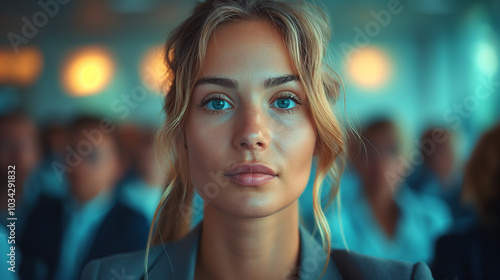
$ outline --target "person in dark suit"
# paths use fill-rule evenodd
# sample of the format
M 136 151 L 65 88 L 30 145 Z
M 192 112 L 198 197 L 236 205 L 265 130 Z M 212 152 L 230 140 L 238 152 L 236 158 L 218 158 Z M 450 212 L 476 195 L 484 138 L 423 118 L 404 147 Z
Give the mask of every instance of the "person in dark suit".
M 84 264 L 92 259 L 129 251 L 145 248 L 147 242 L 148 224 L 144 216 L 116 201 L 113 189 L 117 179 L 118 161 L 117 142 L 112 130 L 103 126 L 100 119 L 85 117 L 76 121 L 72 127 L 70 145 L 67 150 L 74 153 L 72 162 L 67 162 L 67 172 L 71 196 L 63 200 L 48 196 L 41 196 L 27 220 L 27 228 L 19 243 L 24 258 L 19 272 L 22 279 L 78 279 Z
M 34 203 L 35 196 L 31 195 L 29 188 L 24 187 L 33 179 L 33 173 L 39 161 L 40 150 L 38 142 L 38 133 L 37 128 L 31 119 L 20 111 L 16 111 L 4 114 L 5 112 L 0 113 L 0 168 L 5 171 L 0 174 L 0 218 L 4 221 L 8 221 L 7 225 L 14 221 L 15 227 L 3 226 L 0 230 L 0 252 L 2 252 L 2 256 L 0 256 L 0 279 L 11 280 L 19 279 L 17 273 L 8 270 L 12 268 L 15 272 L 22 261 L 22 256 L 18 250 L 14 250 L 15 256 L 15 260 L 11 261 L 11 246 L 15 246 L 15 239 L 9 239 L 14 232 L 17 236 L 21 236 L 25 227 L 26 217 Z M 15 212 L 10 211 L 15 201 Z M 9 220 L 9 218 L 14 218 L 17 220 Z M 14 217 L 9 214 L 15 214 Z
M 155 279 L 317 279 L 321 277 L 325 279 L 431 279 L 430 271 L 424 263 L 410 264 L 402 262 L 381 260 L 342 251 L 331 252 L 330 229 L 320 205 L 321 184 L 326 175 L 335 175 L 336 162 L 344 153 L 344 135 L 332 108 L 340 93 L 339 81 L 324 59 L 326 48 L 331 32 L 325 14 L 308 2 L 269 0 L 210 0 L 197 5 L 192 15 L 173 31 L 165 46 L 165 59 L 167 64 L 165 112 L 167 117 L 157 135 L 158 156 L 166 162 L 167 185 L 158 209 L 158 223 L 149 244 L 156 247 L 129 254 L 91 261 L 82 272 L 82 279 L 138 278 Z M 300 227 L 298 200 L 308 183 L 314 156 L 318 159 L 313 192 L 313 207 L 318 231 L 322 237 L 322 244 L 317 243 Z M 195 191 L 204 199 L 203 219 L 199 225 L 190 231 L 193 195 Z M 332 195 L 337 186 L 331 185 Z
M 440 238 L 437 243 L 435 257 L 432 266 L 433 275 L 437 279 L 498 279 L 500 275 L 500 155 L 500 125 L 497 126 L 484 134 L 479 141 L 472 154 L 465 168 L 464 181 L 462 196 L 464 200 L 473 202 L 477 209 L 480 217 L 479 221 L 465 229 L 457 230 Z
M 17 218 L 16 223 L 16 234 L 21 235 L 24 229 L 26 217 L 34 203 L 36 196 L 32 194 L 28 186 L 33 179 L 33 171 L 37 168 L 40 158 L 39 134 L 34 122 L 28 116 L 21 112 L 16 111 L 5 115 L 0 115 L 0 169 L 5 170 L 4 174 L 0 174 L 1 185 L 0 200 L 0 216 L 4 221 L 9 217 L 8 204 L 14 200 L 11 199 L 15 196 L 16 209 L 15 214 Z M 14 182 L 14 187 L 8 184 L 9 180 Z

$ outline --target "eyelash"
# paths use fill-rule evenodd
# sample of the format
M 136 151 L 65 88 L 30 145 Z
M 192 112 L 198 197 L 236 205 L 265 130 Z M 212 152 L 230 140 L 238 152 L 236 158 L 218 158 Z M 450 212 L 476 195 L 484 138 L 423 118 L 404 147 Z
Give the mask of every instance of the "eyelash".
M 300 108 L 298 107 L 301 106 L 303 103 L 303 101 L 296 95 L 290 92 L 283 92 L 279 94 L 275 101 L 278 99 L 285 99 L 287 98 L 293 100 L 297 105 L 290 109 L 288 109 L 276 108 L 278 109 L 284 113 L 292 114 L 293 113 Z
M 201 101 L 199 104 L 200 107 L 203 107 L 204 110 L 210 114 L 217 114 L 221 113 L 222 110 L 214 110 L 208 109 L 204 106 L 213 100 L 223 100 L 226 102 L 227 102 L 221 94 L 214 94 L 216 95 L 212 95 L 201 100 Z
M 275 99 L 283 99 L 287 98 L 292 100 L 298 104 L 294 107 L 290 109 L 286 109 L 276 108 L 278 109 L 284 113 L 292 114 L 293 113 L 300 107 L 297 107 L 303 104 L 303 100 L 296 95 L 290 92 L 283 92 L 279 94 L 279 96 Z M 224 98 L 224 96 L 220 94 L 215 94 L 201 100 L 198 106 L 202 107 L 210 114 L 218 114 L 222 112 L 224 110 L 214 110 L 208 109 L 204 106 L 207 104 L 211 101 L 214 100 L 223 100 L 227 102 Z

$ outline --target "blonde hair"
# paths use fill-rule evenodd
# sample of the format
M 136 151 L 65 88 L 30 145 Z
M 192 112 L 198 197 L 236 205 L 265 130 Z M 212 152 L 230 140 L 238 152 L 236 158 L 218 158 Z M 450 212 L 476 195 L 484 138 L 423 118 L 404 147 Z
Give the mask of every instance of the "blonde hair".
M 165 45 L 165 62 L 168 69 L 166 84 L 168 87 L 164 108 L 167 118 L 158 131 L 155 140 L 156 153 L 162 159 L 166 159 L 164 169 L 167 173 L 167 183 L 151 225 L 146 252 L 145 267 L 147 277 L 148 254 L 152 238 L 155 244 L 178 240 L 190 231 L 191 217 L 191 207 L 194 191 L 189 173 L 183 128 L 194 84 L 200 74 L 200 69 L 205 57 L 207 46 L 212 35 L 222 25 L 237 21 L 264 20 L 270 23 L 280 32 L 307 96 L 306 105 L 310 111 L 318 132 L 316 146 L 317 152 L 317 168 L 313 188 L 313 207 L 316 226 L 321 236 L 323 247 L 328 254 L 323 273 L 326 268 L 329 260 L 331 244 L 331 231 L 321 206 L 321 191 L 322 183 L 326 177 L 331 175 L 333 179 L 327 206 L 337 194 L 341 170 L 337 161 L 344 155 L 344 134 L 341 126 L 334 114 L 334 105 L 340 94 L 341 82 L 337 75 L 326 61 L 328 45 L 331 34 L 327 15 L 320 9 L 304 1 L 254 0 L 213 0 L 197 4 L 192 15 L 183 22 L 172 32 Z M 155 224 L 159 212 L 158 224 Z

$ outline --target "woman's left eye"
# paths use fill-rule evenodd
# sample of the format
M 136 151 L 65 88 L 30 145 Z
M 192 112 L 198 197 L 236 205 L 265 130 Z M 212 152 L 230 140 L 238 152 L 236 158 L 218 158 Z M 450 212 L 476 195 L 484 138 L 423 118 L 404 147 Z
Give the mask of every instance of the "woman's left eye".
M 290 109 L 295 107 L 296 105 L 297 107 L 297 102 L 292 99 L 293 98 L 279 98 L 275 101 L 272 103 L 276 106 L 275 107 L 282 109 Z

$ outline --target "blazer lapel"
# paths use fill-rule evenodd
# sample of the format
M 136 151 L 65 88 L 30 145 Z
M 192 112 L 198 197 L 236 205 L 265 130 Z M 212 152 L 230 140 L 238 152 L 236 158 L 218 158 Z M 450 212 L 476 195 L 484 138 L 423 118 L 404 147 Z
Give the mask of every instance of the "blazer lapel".
M 153 262 L 149 269 L 149 279 L 167 279 L 190 280 L 194 279 L 194 274 L 201 230 L 201 222 L 196 227 L 191 230 L 187 235 L 178 241 L 156 246 L 151 249 L 151 255 L 154 256 L 152 260 Z
M 301 249 L 300 256 L 299 277 L 300 280 L 319 279 L 324 268 L 327 255 L 320 244 L 316 240 L 307 230 L 300 226 L 300 239 L 301 243 L 300 247 Z M 333 259 L 333 257 L 330 253 L 330 258 L 326 269 L 321 279 L 337 279 L 341 280 L 343 279 Z

